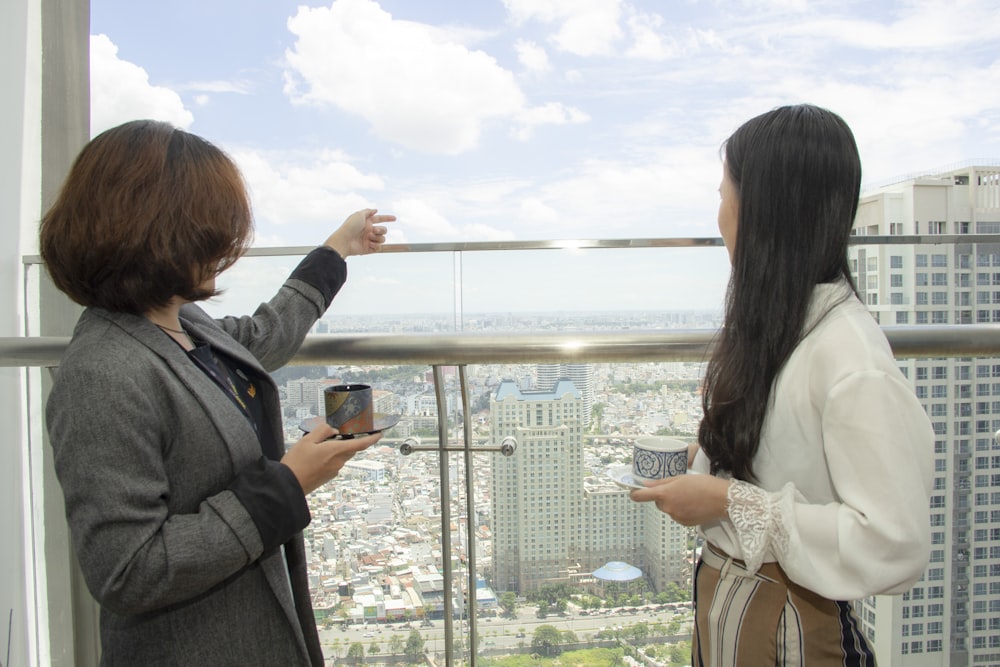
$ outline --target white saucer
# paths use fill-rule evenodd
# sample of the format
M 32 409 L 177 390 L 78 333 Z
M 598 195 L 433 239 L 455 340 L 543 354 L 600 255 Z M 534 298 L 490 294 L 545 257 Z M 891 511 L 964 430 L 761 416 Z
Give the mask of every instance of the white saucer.
M 647 488 L 633 477 L 630 465 L 613 465 L 608 467 L 607 474 L 610 479 L 621 487 L 628 490 L 635 489 L 640 489 Z

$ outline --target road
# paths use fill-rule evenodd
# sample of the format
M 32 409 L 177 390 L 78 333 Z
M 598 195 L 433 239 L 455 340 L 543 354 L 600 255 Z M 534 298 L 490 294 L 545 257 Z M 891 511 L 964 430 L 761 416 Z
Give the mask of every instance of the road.
M 617 626 L 626 627 L 642 622 L 667 624 L 676 617 L 683 622 L 691 617 L 688 610 L 640 611 L 627 608 L 618 613 L 609 613 L 605 610 L 585 615 L 574 609 L 563 615 L 551 615 L 543 619 L 537 618 L 535 606 L 523 606 L 517 610 L 516 618 L 486 616 L 476 619 L 481 649 L 498 650 L 528 646 L 537 627 L 541 625 L 551 625 L 562 631 L 572 631 L 580 641 L 590 639 L 600 630 L 613 628 Z M 338 625 L 328 629 L 320 628 L 320 638 L 328 658 L 343 657 L 350 643 L 361 642 L 367 656 L 373 641 L 378 645 L 380 654 L 389 653 L 392 637 L 397 635 L 404 645 L 412 629 L 420 631 L 425 641 L 425 649 L 432 653 L 444 654 L 444 620 L 423 621 L 356 624 L 345 627 Z M 468 633 L 466 622 L 455 619 L 453 626 L 455 639 L 467 641 Z M 689 624 L 684 622 L 681 632 L 689 631 Z

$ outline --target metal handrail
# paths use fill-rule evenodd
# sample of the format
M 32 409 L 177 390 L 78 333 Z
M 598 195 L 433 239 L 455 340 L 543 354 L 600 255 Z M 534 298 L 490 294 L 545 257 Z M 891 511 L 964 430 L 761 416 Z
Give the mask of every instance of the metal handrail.
M 717 330 L 657 330 L 613 332 L 562 332 L 489 334 L 471 333 L 443 334 L 310 334 L 290 363 L 294 365 L 325 365 L 336 359 L 337 363 L 457 365 L 497 363 L 583 363 L 701 361 L 706 360 Z M 887 326 L 882 327 L 897 358 L 1000 357 L 1000 324 Z M 69 341 L 69 337 L 0 337 L 0 367 L 56 367 Z
M 723 239 L 719 237 L 662 237 L 658 238 L 526 240 L 466 242 L 403 243 L 386 243 L 380 249 L 379 253 L 489 252 L 502 251 L 663 248 L 724 247 Z M 980 234 L 867 235 L 862 234 L 849 237 L 849 245 L 924 245 L 996 243 L 1000 237 L 996 234 Z M 314 246 L 275 246 L 250 248 L 246 253 L 247 257 L 305 256 Z M 24 265 L 38 265 L 42 263 L 40 255 L 26 255 L 21 258 Z

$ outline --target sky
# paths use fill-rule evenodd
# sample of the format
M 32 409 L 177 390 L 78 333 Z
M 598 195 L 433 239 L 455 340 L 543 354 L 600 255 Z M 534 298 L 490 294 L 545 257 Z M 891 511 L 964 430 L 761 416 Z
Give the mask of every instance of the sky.
M 349 212 L 369 206 L 398 216 L 387 237 L 390 244 L 535 240 L 716 237 L 721 143 L 745 120 L 779 105 L 807 102 L 833 109 L 853 128 L 862 157 L 865 188 L 970 162 L 1000 162 L 1000 9 L 995 0 L 912 1 L 796 0 L 342 0 L 311 2 L 276 0 L 175 0 L 155 4 L 129 0 L 91 0 L 91 134 L 134 118 L 156 118 L 201 135 L 232 154 L 247 179 L 255 211 L 257 247 L 318 245 Z M 458 299 L 463 310 L 720 309 L 728 274 L 728 255 L 717 248 L 634 251 L 467 253 L 459 265 L 449 253 L 412 258 L 399 253 L 350 260 L 351 280 L 337 302 L 343 313 L 426 312 L 452 309 Z M 292 262 L 245 259 L 227 274 L 235 308 L 277 283 Z

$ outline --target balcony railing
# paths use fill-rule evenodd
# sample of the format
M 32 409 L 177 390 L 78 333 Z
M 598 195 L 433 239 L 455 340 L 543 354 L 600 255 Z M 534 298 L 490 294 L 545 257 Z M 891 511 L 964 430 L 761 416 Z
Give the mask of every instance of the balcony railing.
M 667 330 L 502 333 L 409 333 L 315 334 L 308 337 L 291 364 L 316 366 L 334 364 L 379 365 L 426 365 L 432 368 L 439 419 L 437 444 L 424 447 L 439 453 L 441 501 L 441 544 L 451 545 L 449 453 L 464 453 L 466 472 L 472 468 L 471 454 L 488 450 L 472 442 L 470 409 L 463 410 L 460 436 L 448 424 L 443 368 L 458 367 L 462 406 L 469 406 L 465 369 L 474 364 L 697 362 L 707 360 L 717 333 L 714 329 Z M 898 359 L 1000 357 L 1000 324 L 889 326 L 882 327 Z M 387 245 L 385 253 L 453 253 L 455 292 L 460 292 L 463 281 L 462 262 L 463 253 L 485 251 L 562 250 L 566 251 L 682 247 L 721 248 L 721 239 L 686 239 L 588 240 L 448 244 Z M 0 339 L 0 366 L 55 368 L 70 338 L 66 337 L 28 336 Z M 453 664 L 455 633 L 452 596 L 454 577 L 450 557 L 442 558 L 442 572 L 445 595 L 444 636 L 447 665 Z M 980 242 L 997 240 L 995 236 L 855 237 L 851 242 L 867 244 Z M 251 257 L 302 256 L 309 248 L 253 249 Z M 478 633 L 476 604 L 467 604 L 469 640 L 475 648 Z M 467 516 L 475 516 L 472 475 L 466 473 Z M 475 553 L 470 552 L 467 590 L 476 590 Z M 466 544 L 471 552 L 475 544 L 475 521 L 466 521 Z M 26 258 L 27 269 L 37 269 L 38 258 Z M 476 665 L 476 649 L 469 652 L 468 664 Z M 456 296 L 455 311 L 462 312 L 461 299 Z M 499 449 L 504 443 L 489 443 L 488 448 Z
M 291 363 L 305 365 L 322 365 L 332 363 L 351 363 L 360 365 L 421 364 L 432 366 L 439 411 L 438 444 L 427 448 L 439 451 L 442 544 L 451 544 L 449 452 L 463 452 L 466 472 L 471 469 L 471 454 L 488 450 L 472 444 L 469 410 L 463 414 L 463 442 L 452 443 L 446 416 L 442 367 L 459 366 L 464 405 L 470 405 L 464 393 L 466 364 L 506 363 L 580 363 L 701 361 L 707 357 L 716 331 L 653 332 L 529 334 L 498 336 L 469 334 L 439 335 L 310 335 Z M 898 358 L 1000 357 L 1000 325 L 967 325 L 957 326 L 886 327 L 885 332 Z M 0 338 L 0 366 L 56 367 L 68 338 Z M 453 664 L 455 630 L 452 597 L 454 578 L 450 557 L 442 558 L 442 575 L 445 594 L 444 629 L 446 664 Z M 476 590 L 475 522 L 466 521 L 469 574 L 466 590 Z M 467 607 L 469 645 L 476 646 L 478 632 L 476 604 Z M 475 516 L 472 476 L 466 473 L 467 516 Z M 476 665 L 475 650 L 469 653 L 468 664 Z
M 320 365 L 351 363 L 362 365 L 395 364 L 422 364 L 432 366 L 454 366 L 496 363 L 600 363 L 690 361 L 706 361 L 717 332 L 706 330 L 656 331 L 611 333 L 535 333 L 498 335 L 478 334 L 314 334 L 307 337 L 299 352 L 290 363 L 296 365 Z M 1000 324 L 958 325 L 882 326 L 896 358 L 947 358 L 1000 357 Z M 69 341 L 69 337 L 0 337 L 0 367 L 56 367 Z

